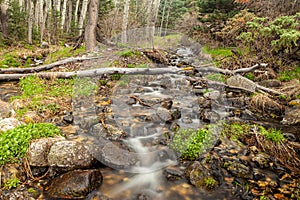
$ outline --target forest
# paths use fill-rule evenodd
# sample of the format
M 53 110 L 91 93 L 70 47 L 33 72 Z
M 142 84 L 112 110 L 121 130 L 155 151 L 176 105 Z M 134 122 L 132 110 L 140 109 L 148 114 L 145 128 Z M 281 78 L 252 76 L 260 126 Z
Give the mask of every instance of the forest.
M 105 199 L 147 200 L 154 199 L 238 199 L 249 200 L 300 199 L 300 0 L 74 0 L 0 0 L 0 199 L 84 199 L 88 200 Z

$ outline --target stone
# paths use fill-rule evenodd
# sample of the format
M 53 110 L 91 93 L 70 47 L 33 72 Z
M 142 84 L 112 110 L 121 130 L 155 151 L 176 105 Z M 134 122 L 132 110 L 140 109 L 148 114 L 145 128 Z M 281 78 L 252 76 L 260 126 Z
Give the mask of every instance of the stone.
M 20 125 L 24 124 L 24 123 L 20 121 L 15 118 L 7 118 L 0 120 L 0 131 L 6 132 L 5 131 L 13 129 Z
M 170 122 L 172 120 L 172 116 L 169 110 L 163 107 L 159 107 L 158 109 L 157 107 L 156 113 L 163 122 Z
M 217 90 L 214 90 L 204 93 L 203 97 L 207 98 L 205 99 L 215 100 L 219 98 L 220 96 L 220 92 Z
M 102 162 L 105 166 L 106 165 L 114 169 L 126 169 L 130 170 L 137 162 L 138 161 L 137 154 L 134 153 L 122 148 L 115 144 L 111 142 L 109 142 L 101 149 L 99 153 L 99 157 L 97 157 L 101 163 Z
M 53 144 L 50 149 L 48 156 L 48 162 L 50 166 L 64 167 L 69 168 L 85 168 L 90 167 L 93 163 L 94 159 L 92 155 L 91 155 L 89 151 L 82 143 L 75 141 L 63 140 L 65 141 L 59 141 Z
M 11 107 L 10 104 L 1 100 L 0 101 L 0 119 L 2 119 L 6 118 L 11 117 L 11 116 L 13 113 L 14 112 Z
M 233 76 L 227 79 L 227 83 L 230 87 L 231 86 L 244 89 L 254 93 L 256 91 L 256 87 L 257 87 L 255 83 L 252 81 L 240 75 L 237 75 Z
M 40 167 L 49 166 L 48 159 L 48 154 L 52 145 L 56 142 L 58 141 L 65 140 L 65 138 L 61 137 L 58 137 L 54 138 L 44 138 L 33 140 L 31 142 L 28 149 L 28 160 L 30 165 L 33 166 Z
M 280 87 L 282 85 L 281 81 L 274 79 L 270 79 L 268 80 L 262 80 L 259 84 L 265 87 L 269 87 L 267 88 L 272 87 Z
M 300 123 L 300 106 L 295 106 L 291 108 L 287 108 L 284 115 L 283 120 L 280 122 L 283 124 L 291 125 L 298 124 Z
M 89 193 L 101 186 L 103 178 L 101 173 L 99 169 L 90 169 L 88 170 L 76 170 L 65 173 L 51 180 L 45 188 L 46 194 L 47 199 L 85 199 Z

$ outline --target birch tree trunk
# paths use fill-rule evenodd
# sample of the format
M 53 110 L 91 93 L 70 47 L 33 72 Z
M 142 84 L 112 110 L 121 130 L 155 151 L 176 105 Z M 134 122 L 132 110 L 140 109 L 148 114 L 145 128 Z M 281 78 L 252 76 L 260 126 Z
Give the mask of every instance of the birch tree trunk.
M 165 36 L 167 31 L 169 21 L 170 11 L 172 6 L 173 0 L 170 0 L 168 8 L 166 20 L 165 27 Z
M 27 4 L 28 10 L 28 43 L 31 44 L 32 44 L 32 36 L 33 26 L 34 10 L 34 4 L 32 0 L 28 0 L 27 2 L 28 6 Z
M 73 10 L 72 1 L 70 0 L 68 2 L 68 17 L 66 23 L 66 32 L 70 32 L 71 25 L 73 14 Z
M 164 4 L 162 14 L 160 25 L 159 36 L 163 36 L 161 35 L 164 21 L 165 15 L 166 5 L 168 1 L 166 0 L 164 2 Z
M 86 46 L 86 51 L 93 51 L 95 48 L 97 43 L 96 36 L 96 30 L 98 18 L 99 0 L 90 0 L 89 7 L 88 17 L 85 29 L 85 36 L 84 34 Z
M 64 27 L 66 18 L 67 8 L 67 4 L 68 0 L 63 0 L 63 3 L 61 15 L 61 28 L 60 26 L 61 30 L 64 30 Z
M 130 0 L 125 0 L 124 9 L 123 17 L 122 30 L 122 37 L 121 39 L 122 43 L 126 43 L 127 41 L 127 30 L 126 32 L 128 24 L 129 10 Z
M 80 0 L 77 0 L 76 2 L 74 16 L 74 21 L 76 27 L 78 23 L 78 13 Z
M 83 31 L 83 27 L 84 21 L 86 17 L 87 10 L 88 4 L 88 0 L 83 0 L 82 4 L 82 8 L 81 10 L 79 22 L 78 26 L 79 30 L 79 35 L 82 35 Z M 93 1 L 95 0 L 91 0 Z

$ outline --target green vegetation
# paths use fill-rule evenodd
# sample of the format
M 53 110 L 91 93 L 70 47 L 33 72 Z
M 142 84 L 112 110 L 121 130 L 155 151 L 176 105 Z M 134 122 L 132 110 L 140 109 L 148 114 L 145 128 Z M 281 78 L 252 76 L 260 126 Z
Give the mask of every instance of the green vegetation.
M 260 195 L 259 200 L 269 200 L 269 197 L 265 196 L 261 196 Z
M 59 49 L 54 52 L 47 55 L 45 62 L 45 64 L 51 63 L 68 57 L 77 56 L 84 53 L 85 51 L 85 47 L 81 46 L 83 47 L 78 48 L 75 50 L 74 51 L 72 47 L 66 47 L 60 46 Z
M 125 50 L 117 52 L 115 53 L 121 57 L 131 57 L 129 58 L 136 56 L 140 56 L 141 54 L 140 52 L 135 50 L 129 49 L 125 49 Z
M 204 53 L 207 53 L 211 55 L 216 58 L 217 57 L 228 57 L 233 55 L 232 50 L 231 50 L 227 48 L 211 48 L 207 46 L 204 46 L 202 49 Z
M 3 60 L 0 61 L 0 68 L 16 67 L 18 67 L 22 65 L 15 56 L 14 56 L 10 54 L 5 54 Z
M 13 177 L 11 178 L 10 178 L 6 180 L 4 180 L 4 189 L 7 190 L 14 188 L 18 186 L 19 186 L 20 182 L 21 182 L 18 178 L 14 177 Z
M 94 82 L 92 78 L 86 77 L 82 78 L 75 78 L 74 81 L 74 94 L 72 94 L 76 97 L 81 96 L 87 96 L 92 95 L 96 93 L 98 89 L 98 85 Z
M 279 78 L 277 78 L 281 81 L 289 81 L 293 79 L 297 79 L 300 80 L 300 66 L 296 67 L 295 69 L 287 71 L 283 71 L 279 73 Z
M 228 137 L 233 141 L 240 143 L 240 139 L 244 137 L 249 133 L 251 127 L 252 126 L 248 124 L 236 123 L 232 123 L 230 124 L 224 124 L 222 132 L 222 134 L 227 136 Z
M 261 134 L 273 142 L 277 143 L 282 142 L 285 138 L 281 131 L 280 130 L 272 129 L 274 128 L 266 129 L 264 127 L 260 126 L 259 129 Z
M 251 80 L 254 80 L 254 74 L 252 72 L 248 72 L 250 73 L 245 74 L 245 77 Z
M 212 177 L 207 177 L 204 181 L 205 187 L 209 189 L 213 189 L 217 184 L 217 181 Z
M 146 64 L 128 64 L 127 67 L 130 68 L 148 68 L 148 65 Z
M 181 154 L 181 157 L 185 159 L 194 160 L 198 157 L 201 152 L 211 144 L 211 139 L 212 133 L 209 131 L 208 126 L 207 128 L 197 129 L 199 130 L 191 129 L 180 129 L 176 132 L 170 145 L 171 148 Z
M 29 77 L 22 78 L 19 82 L 21 92 L 21 96 L 15 96 L 11 97 L 11 101 L 18 99 L 22 100 L 25 106 L 20 108 L 16 110 L 16 112 L 19 118 L 23 116 L 28 110 L 34 110 L 39 113 L 44 112 L 49 112 L 53 114 L 57 112 L 60 107 L 56 100 L 52 97 L 61 98 L 70 98 L 72 94 L 73 90 L 74 80 L 72 79 L 59 79 L 47 80 L 34 76 L 27 76 Z
M 210 74 L 205 77 L 209 80 L 215 81 L 224 82 L 226 81 L 224 80 L 226 80 L 224 75 L 223 74 L 213 73 L 214 74 Z
M 9 162 L 11 163 L 20 161 L 20 159 L 24 157 L 26 153 L 29 146 L 30 140 L 35 139 L 46 137 L 51 137 L 61 135 L 60 131 L 57 127 L 52 124 L 46 123 L 41 123 L 31 124 L 26 125 L 22 125 L 17 127 L 13 129 L 0 134 L 0 165 L 3 165 Z

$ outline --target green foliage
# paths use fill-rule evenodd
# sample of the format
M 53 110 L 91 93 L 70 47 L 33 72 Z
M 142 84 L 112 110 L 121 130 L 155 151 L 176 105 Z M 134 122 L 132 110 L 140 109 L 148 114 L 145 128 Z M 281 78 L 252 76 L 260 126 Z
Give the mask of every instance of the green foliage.
M 222 82 L 225 82 L 225 76 L 223 74 L 213 73 L 214 74 L 210 74 L 205 77 L 209 80 L 210 80 Z
M 280 130 L 272 129 L 274 128 L 266 129 L 264 127 L 260 126 L 259 129 L 261 134 L 273 142 L 277 143 L 282 142 L 285 138 L 281 131 Z
M 17 41 L 23 41 L 27 39 L 26 36 L 27 38 L 27 17 L 25 9 L 24 9 L 19 5 L 19 1 L 16 0 L 8 2 L 10 3 L 7 12 L 9 16 L 8 17 L 8 35 L 9 41 L 8 41 L 10 45 L 16 42 Z
M 203 52 L 212 55 L 212 57 L 225 57 L 232 56 L 233 54 L 231 50 L 227 48 L 209 48 L 208 46 L 204 46 L 202 49 Z
M 233 10 L 236 6 L 236 5 L 233 0 L 200 0 L 198 3 L 199 11 L 202 13 L 213 13 L 215 12 L 228 13 Z
M 75 50 L 74 51 L 72 47 L 61 47 L 56 51 L 47 55 L 45 62 L 45 64 L 52 63 L 56 61 L 60 60 L 64 58 L 75 56 L 77 56 L 85 52 L 85 47 L 81 46 L 83 47 L 78 48 Z
M 4 189 L 9 190 L 16 187 L 20 184 L 21 181 L 17 178 L 15 177 L 11 177 L 13 178 L 10 178 L 4 181 Z
M 116 54 L 122 57 L 130 57 L 130 58 L 135 56 L 139 56 L 142 54 L 138 51 L 129 49 L 125 49 L 125 50 L 118 52 L 116 52 Z
M 26 153 L 29 146 L 30 140 L 35 139 L 46 137 L 51 137 L 61 135 L 60 131 L 57 127 L 52 124 L 46 123 L 38 123 L 34 124 L 22 125 L 12 129 L 0 134 L 0 165 L 3 165 L 9 162 L 11 163 L 20 161 L 20 159 L 24 157 Z
M 146 64 L 128 64 L 127 67 L 130 68 L 148 68 L 148 65 Z
M 233 141 L 240 143 L 240 139 L 241 139 L 246 136 L 249 132 L 251 127 L 251 125 L 239 123 L 232 123 L 230 124 L 224 124 L 222 132 L 222 134 L 227 136 L 228 137 Z
M 248 72 L 250 73 L 245 74 L 245 77 L 251 80 L 254 80 L 254 74 L 252 72 Z
M 60 98 L 61 97 L 71 97 L 73 91 L 74 79 L 55 79 L 50 81 L 34 76 L 30 76 L 20 79 L 19 84 L 21 92 L 21 96 L 13 96 L 10 100 L 12 101 L 16 99 L 24 100 L 26 106 L 18 109 L 15 111 L 20 119 L 26 112 L 30 110 L 34 110 L 38 112 L 38 113 L 43 112 L 49 112 L 54 114 L 59 110 L 60 106 L 56 104 L 56 101 L 48 101 L 45 105 L 44 100 L 48 98 L 53 99 L 52 97 Z
M 212 177 L 207 177 L 204 181 L 204 183 L 206 187 L 207 188 L 211 189 L 215 187 L 217 185 L 217 181 Z
M 274 52 L 282 51 L 288 54 L 292 52 L 292 51 L 297 45 L 300 39 L 299 24 L 298 26 L 299 21 L 299 17 L 297 14 L 293 16 L 282 16 L 277 18 L 273 21 L 267 18 L 254 17 L 254 18 L 246 23 L 246 30 L 240 33 L 240 34 L 236 39 L 240 40 L 244 44 L 252 48 L 253 50 L 257 49 L 266 50 L 270 49 Z
M 269 197 L 265 196 L 260 196 L 259 200 L 269 200 Z
M 18 60 L 18 59 L 10 54 L 5 54 L 3 59 L 4 60 L 0 61 L 0 68 L 16 67 L 18 67 L 22 65 Z
M 296 67 L 294 70 L 284 71 L 280 72 L 279 75 L 278 79 L 281 81 L 289 81 L 293 79 L 297 79 L 300 80 L 300 67 Z
M 197 159 L 197 158 L 201 152 L 205 150 L 211 143 L 211 137 L 212 133 L 206 128 L 196 130 L 194 129 L 180 129 L 176 132 L 170 145 L 171 148 L 181 154 L 181 157 L 185 159 L 193 160 Z

